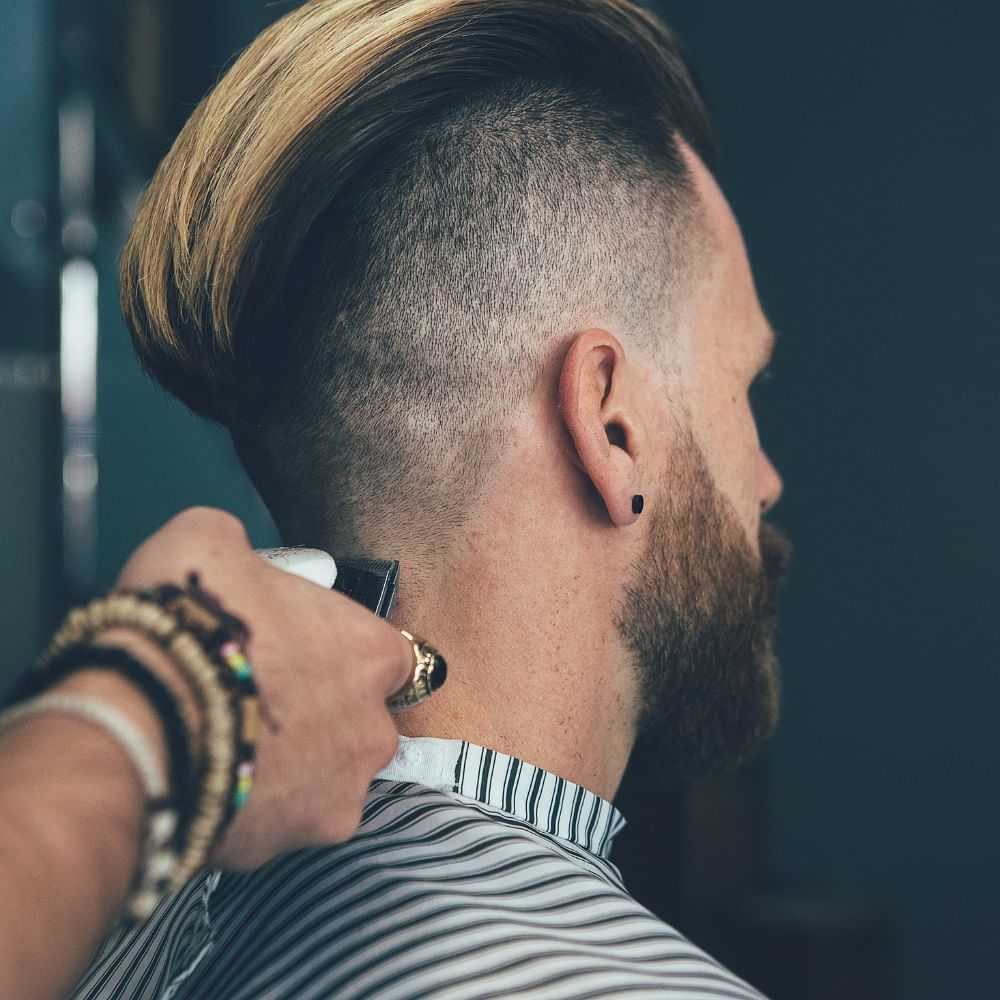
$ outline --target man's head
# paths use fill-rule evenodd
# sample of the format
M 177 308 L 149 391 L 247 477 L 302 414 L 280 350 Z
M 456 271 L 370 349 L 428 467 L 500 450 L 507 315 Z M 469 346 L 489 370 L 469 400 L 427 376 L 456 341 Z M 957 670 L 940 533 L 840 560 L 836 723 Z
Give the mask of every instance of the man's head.
M 122 267 L 125 312 L 147 368 L 194 409 L 227 424 L 243 459 L 288 541 L 323 536 L 340 551 L 369 551 L 396 539 L 441 538 L 457 525 L 482 486 L 511 414 L 526 404 L 543 370 L 575 331 L 595 322 L 612 323 L 648 347 L 669 342 L 670 323 L 694 269 L 694 201 L 678 135 L 710 158 L 713 140 L 705 111 L 668 29 L 626 0 L 315 0 L 282 19 L 252 44 L 193 115 L 146 194 Z
M 736 722 L 760 736 L 774 700 L 766 596 L 761 590 L 760 513 L 776 501 L 781 485 L 761 449 L 745 394 L 769 346 L 739 231 L 707 168 L 714 144 L 705 108 L 668 29 L 629 0 L 313 0 L 274 25 L 239 59 L 192 118 L 150 185 L 122 262 L 124 308 L 145 367 L 196 411 L 223 422 L 289 544 L 315 544 L 343 553 L 411 558 L 410 589 L 442 551 L 457 555 L 484 522 L 550 515 L 566 580 L 584 556 L 603 566 L 607 582 L 587 599 L 608 627 L 617 620 L 625 660 L 615 684 L 651 733 L 658 704 L 682 705 L 701 731 L 730 723 L 708 704 L 720 694 L 707 668 L 734 654 L 745 667 Z M 631 513 L 636 492 L 647 498 L 645 521 Z M 677 753 L 711 758 L 715 751 L 677 745 Z M 743 752 L 737 737 L 718 748 Z

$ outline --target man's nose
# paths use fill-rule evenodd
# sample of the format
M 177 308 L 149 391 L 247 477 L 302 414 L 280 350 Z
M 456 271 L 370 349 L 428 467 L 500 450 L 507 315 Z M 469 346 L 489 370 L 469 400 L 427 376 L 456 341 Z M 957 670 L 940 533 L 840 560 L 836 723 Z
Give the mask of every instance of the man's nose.
M 760 453 L 760 471 L 759 475 L 761 511 L 762 515 L 769 513 L 778 503 L 783 493 L 783 482 L 777 470 L 763 449 Z

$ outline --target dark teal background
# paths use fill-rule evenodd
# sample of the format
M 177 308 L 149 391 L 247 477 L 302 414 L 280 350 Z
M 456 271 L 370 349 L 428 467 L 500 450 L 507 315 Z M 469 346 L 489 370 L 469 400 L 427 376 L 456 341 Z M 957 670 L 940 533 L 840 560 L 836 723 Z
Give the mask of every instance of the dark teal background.
M 1000 732 L 1000 628 L 995 607 L 1000 591 L 998 436 L 1000 429 L 1000 191 L 1000 9 L 987 3 L 851 2 L 834 4 L 659 4 L 685 39 L 715 106 L 724 151 L 718 175 L 743 224 L 765 308 L 782 336 L 776 373 L 759 410 L 764 441 L 785 477 L 786 496 L 774 516 L 797 542 L 797 560 L 783 616 L 784 721 L 771 749 L 771 863 L 776 882 L 788 886 L 826 886 L 888 902 L 897 920 L 902 994 L 908 1000 L 997 995 L 996 958 L 1000 880 Z
M 826 891 L 885 903 L 896 921 L 901 997 L 910 1000 L 995 996 L 1000 878 L 1000 740 L 996 719 L 1000 705 L 1000 563 L 998 441 L 1000 434 L 1000 250 L 1000 8 L 990 4 L 844 0 L 834 5 L 775 0 L 768 4 L 656 2 L 684 39 L 715 109 L 723 150 L 718 176 L 743 224 L 764 305 L 781 336 L 774 380 L 758 406 L 763 441 L 785 478 L 785 496 L 774 517 L 796 542 L 797 559 L 786 598 L 780 643 L 785 683 L 784 721 L 769 753 L 769 859 L 774 887 Z M 173 512 L 196 502 L 225 507 L 244 518 L 257 545 L 275 542 L 274 530 L 221 432 L 190 415 L 137 372 L 117 311 L 114 262 L 124 233 L 114 215 L 103 218 L 99 258 L 102 280 L 100 399 L 99 587 L 108 587 L 129 551 Z M 198 4 L 177 2 L 190 22 L 190 92 L 176 106 L 179 121 L 241 43 L 290 6 L 245 0 Z M 37 125 L 31 149 L 50 155 L 43 90 L 9 83 L 0 100 L 0 136 L 20 135 L 21 159 L 0 158 L 4 217 L 27 172 L 45 173 L 45 157 L 32 159 L 23 136 Z M 15 0 L 0 13 L 0 63 L 26 77 L 46 65 L 44 4 Z M 45 298 L 8 291 L 0 334 L 2 348 L 51 344 Z M 23 562 L 2 567 L 0 596 L 12 596 L 29 571 Z M 10 496 L 23 465 L 0 466 L 0 489 Z M 13 553 L 23 527 L 0 523 Z M 13 289 L 9 259 L 0 288 Z M 42 101 L 25 120 L 24 100 Z
M 236 459 L 227 433 L 220 427 L 193 415 L 138 370 L 127 332 L 119 316 L 117 300 L 117 247 L 102 255 L 102 293 L 101 356 L 99 373 L 101 472 L 99 499 L 99 590 L 110 586 L 130 551 L 168 517 L 187 506 L 205 504 L 233 511 L 243 519 L 254 543 L 261 547 L 278 543 L 271 520 Z

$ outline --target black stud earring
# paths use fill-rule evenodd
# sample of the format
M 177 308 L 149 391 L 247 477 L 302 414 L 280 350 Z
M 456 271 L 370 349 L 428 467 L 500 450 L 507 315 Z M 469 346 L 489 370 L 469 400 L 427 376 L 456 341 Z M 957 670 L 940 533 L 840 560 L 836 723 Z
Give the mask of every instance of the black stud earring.
M 634 495 L 632 499 L 632 510 L 634 514 L 642 514 L 644 507 L 644 499 L 643 495 Z

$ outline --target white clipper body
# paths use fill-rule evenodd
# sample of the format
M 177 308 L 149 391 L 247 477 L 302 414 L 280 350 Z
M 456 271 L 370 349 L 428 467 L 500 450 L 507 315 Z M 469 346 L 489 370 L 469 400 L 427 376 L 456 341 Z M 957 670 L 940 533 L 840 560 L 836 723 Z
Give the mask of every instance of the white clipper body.
M 333 588 L 336 581 L 338 572 L 335 560 L 325 551 L 309 548 L 283 548 L 258 549 L 256 553 L 278 568 L 329 589 Z

